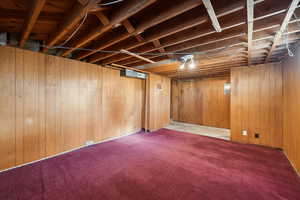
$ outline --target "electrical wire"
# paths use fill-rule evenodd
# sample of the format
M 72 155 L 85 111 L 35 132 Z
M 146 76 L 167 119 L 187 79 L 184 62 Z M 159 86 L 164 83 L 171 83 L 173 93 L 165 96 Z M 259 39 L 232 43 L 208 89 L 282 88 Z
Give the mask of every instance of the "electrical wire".
M 117 0 L 115 1 L 114 1 L 106 3 L 98 4 L 101 6 L 106 6 L 111 5 L 122 2 L 124 0 Z
M 197 55 L 206 55 L 208 54 L 207 51 L 198 51 L 194 52 L 166 52 L 152 53 L 130 52 L 139 55 L 154 55 L 152 56 L 159 55 Z M 55 49 L 72 50 L 91 51 L 95 51 L 95 49 L 81 48 L 76 48 L 61 46 L 51 46 L 43 45 L 43 44 L 40 46 L 49 49 Z M 101 50 L 96 51 L 100 53 L 119 54 L 124 54 L 124 52 L 120 51 Z M 227 49 L 228 48 L 229 48 L 233 45 L 229 46 L 228 46 L 220 48 L 213 50 L 208 51 L 210 52 L 216 52 L 218 53 Z
M 285 37 L 286 48 L 288 52 L 288 54 L 290 57 L 294 57 L 294 55 L 292 51 L 290 50 L 289 45 L 289 40 L 288 36 L 289 38 L 288 30 L 288 26 L 285 31 L 286 32 Z
M 86 12 L 80 24 L 79 25 L 74 31 L 62 44 L 61 44 L 57 46 L 63 46 L 76 34 L 84 23 L 87 17 L 88 13 Z

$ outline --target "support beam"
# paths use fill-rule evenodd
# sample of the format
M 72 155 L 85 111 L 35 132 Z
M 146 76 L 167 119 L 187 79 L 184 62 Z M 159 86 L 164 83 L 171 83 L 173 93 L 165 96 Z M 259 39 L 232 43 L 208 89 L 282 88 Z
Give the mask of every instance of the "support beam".
M 56 32 L 51 35 L 46 43 L 47 48 L 48 47 L 51 47 L 55 45 L 58 42 L 68 33 L 78 24 L 91 8 L 95 7 L 100 0 L 90 0 L 84 5 L 78 2 L 77 1 L 69 15 L 65 17 L 65 20 L 61 23 L 56 31 Z M 43 51 L 44 52 L 45 52 L 49 49 L 45 48 Z
M 121 52 L 132 56 L 140 59 L 150 63 L 155 63 L 155 62 L 142 56 L 136 54 L 123 49 L 122 48 Z
M 109 64 L 115 67 L 127 69 L 134 70 L 135 71 L 144 73 L 149 74 L 150 72 L 138 69 L 134 68 L 121 65 L 113 63 Z
M 31 32 L 39 16 L 41 11 L 43 8 L 45 4 L 46 0 L 32 0 L 32 4 L 30 10 L 30 11 L 27 18 L 26 19 L 25 23 L 22 29 L 23 31 L 20 42 L 20 47 L 23 47 L 28 39 Z
M 99 11 L 101 12 L 96 12 L 95 14 L 99 20 L 103 25 L 108 25 L 110 21 L 109 20 L 103 13 L 104 12 Z
M 165 49 L 161 46 L 161 44 L 159 40 L 155 40 L 154 39 L 153 44 L 157 49 L 158 47 L 159 52 L 164 53 L 165 53 Z
M 127 37 L 123 38 L 126 39 L 131 36 L 136 36 L 139 42 L 144 44 L 145 42 L 138 35 L 145 30 L 158 24 L 184 12 L 189 10 L 202 4 L 202 0 L 184 0 L 186 1 L 182 1 L 182 3 L 175 5 L 168 9 L 160 13 L 156 13 L 154 17 L 141 23 L 135 29 L 128 20 L 123 21 L 122 23 L 125 27 L 129 33 L 128 32 Z M 98 45 L 100 46 L 96 47 L 94 51 L 82 54 L 77 57 L 77 58 L 81 59 L 93 54 L 97 53 L 100 50 L 104 49 L 104 45 Z M 72 51 L 70 50 L 63 54 L 63 56 Z M 113 41 L 116 39 L 112 38 L 112 42 Z M 107 45 L 105 45 L 106 49 Z M 75 47 L 77 47 L 76 44 Z M 122 40 L 117 40 L 120 41 Z M 110 44 L 113 45 L 112 43 Z M 116 49 L 119 50 L 121 49 Z
M 122 24 L 126 29 L 130 36 L 133 35 L 133 31 L 134 33 L 136 29 L 134 28 L 132 24 L 129 20 L 130 19 L 127 19 L 123 21 Z M 138 39 L 136 40 L 140 42 L 144 40 L 143 39 L 141 35 L 137 34 L 136 36 L 135 34 L 135 38 Z
M 156 1 L 157 0 L 133 0 L 129 1 L 125 1 L 123 5 L 120 7 L 118 11 L 113 12 L 113 14 L 111 18 L 110 23 L 104 26 L 100 26 L 96 28 L 93 30 L 91 30 L 89 34 L 82 38 L 78 41 L 75 42 L 70 45 L 72 48 L 63 52 L 61 56 L 66 56 L 78 48 L 84 46 L 101 35 L 109 30 L 115 25 L 122 22 L 123 21 L 133 15 L 142 10 Z
M 247 14 L 248 30 L 248 65 L 252 64 L 251 63 L 251 52 L 252 48 L 253 32 L 253 27 L 254 11 L 254 1 L 252 0 L 247 0 Z
M 152 41 L 172 35 L 179 32 L 185 32 L 182 36 L 177 37 L 173 38 L 178 42 L 176 43 L 181 42 L 201 36 L 201 34 L 208 34 L 215 33 L 214 29 L 209 30 L 209 33 L 208 33 L 202 29 L 196 29 L 191 32 L 187 32 L 190 28 L 206 23 L 208 19 L 207 15 L 194 17 L 193 14 L 191 18 L 189 12 L 188 15 L 181 18 L 173 19 L 168 23 L 163 23 L 151 29 L 151 31 L 145 32 L 144 38 L 144 42 L 139 43 L 135 44 L 129 44 L 126 46 L 121 47 L 127 50 L 131 50 Z M 221 9 L 216 12 L 218 18 L 227 15 L 241 11 L 247 6 L 244 2 L 240 1 Z M 243 16 L 234 16 L 234 19 L 231 19 L 231 21 L 225 25 L 226 29 L 231 28 L 245 24 Z M 117 58 L 119 55 L 111 54 L 102 54 L 98 55 L 96 54 L 91 56 L 90 61 L 91 63 L 95 63 L 104 60 L 108 59 L 110 57 Z M 255 2 L 256 5 L 264 1 L 260 0 Z M 188 34 L 193 36 L 184 36 Z M 118 50 L 117 48 L 110 50 Z M 118 59 L 115 60 L 118 61 Z
M 77 55 L 76 59 L 80 60 L 85 58 L 93 54 L 98 51 L 108 47 L 119 42 L 128 38 L 131 36 L 135 29 L 134 28 L 128 19 L 127 19 L 123 21 L 122 24 L 125 28 L 128 31 L 124 33 L 121 33 L 116 36 L 113 33 L 110 40 L 106 40 L 102 42 L 99 44 L 92 46 L 92 49 L 96 49 L 94 51 L 84 52 Z M 136 35 L 137 40 L 139 41 L 143 38 L 139 35 Z
M 159 48 L 164 47 L 165 51 L 168 52 L 182 51 L 188 49 L 195 47 L 205 46 L 207 47 L 214 46 L 218 44 L 222 44 L 222 42 L 230 40 L 230 41 L 226 43 L 228 45 L 237 38 L 241 38 L 245 37 L 246 34 L 242 32 L 242 27 L 238 29 L 228 30 L 226 30 L 220 33 L 217 33 L 213 35 L 209 36 L 196 38 L 176 45 L 172 45 L 168 47 L 168 45 L 164 45 Z M 153 53 L 155 51 L 159 49 L 154 47 L 154 51 L 150 45 L 150 48 L 142 47 L 144 48 L 138 48 L 134 49 L 134 52 L 140 52 L 145 53 L 149 52 Z M 122 59 L 116 59 L 112 57 L 113 58 L 109 58 L 102 61 L 105 65 L 109 63 L 124 60 Z M 128 59 L 128 56 L 124 58 Z
M 136 30 L 135 29 L 129 20 L 130 19 L 127 19 L 123 21 L 122 24 L 126 29 L 128 33 L 132 33 Z
M 222 30 L 219 23 L 216 15 L 210 0 L 203 0 L 203 3 L 206 8 L 207 11 L 211 20 L 212 24 L 214 28 L 217 32 L 221 32 Z
M 290 6 L 282 23 L 280 29 L 276 34 L 274 38 L 273 43 L 266 58 L 265 62 L 268 62 L 272 55 L 272 54 L 276 48 L 282 36 L 282 35 L 286 29 L 289 22 L 294 12 L 298 5 L 300 0 L 293 0 Z

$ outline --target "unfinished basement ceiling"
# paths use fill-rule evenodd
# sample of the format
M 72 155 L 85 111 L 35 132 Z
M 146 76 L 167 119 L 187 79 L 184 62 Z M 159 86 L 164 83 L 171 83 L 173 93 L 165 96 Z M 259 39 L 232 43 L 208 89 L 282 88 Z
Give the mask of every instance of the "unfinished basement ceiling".
M 51 48 L 59 46 L 58 55 L 101 65 L 115 64 L 130 67 L 137 67 L 174 78 L 183 78 L 203 76 L 220 76 L 229 74 L 230 68 L 234 67 L 280 61 L 287 56 L 287 44 L 292 48 L 299 38 L 300 26 L 297 16 L 300 16 L 299 1 L 291 0 L 280 1 L 276 0 L 204 0 L 125 0 L 121 1 L 109 0 L 31 0 L 1 0 L 0 5 L 0 32 L 7 32 L 18 39 L 20 48 L 28 46 L 27 40 L 39 40 L 42 45 L 41 52 L 48 52 Z M 178 60 L 181 56 L 195 53 L 194 57 L 196 65 L 194 69 L 180 69 L 180 62 L 173 62 L 169 60 Z M 139 55 L 146 59 L 126 53 L 125 51 Z M 163 62 L 159 66 L 154 63 Z M 217 32 L 219 27 L 222 32 Z

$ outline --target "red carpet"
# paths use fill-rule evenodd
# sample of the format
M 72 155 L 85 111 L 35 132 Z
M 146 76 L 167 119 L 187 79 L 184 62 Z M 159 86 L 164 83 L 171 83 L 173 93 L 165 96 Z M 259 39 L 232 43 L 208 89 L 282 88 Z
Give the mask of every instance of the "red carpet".
M 261 200 L 271 200 L 282 199 L 291 200 L 300 199 L 300 180 L 283 154 L 279 151 L 272 149 L 250 145 L 244 145 L 197 135 L 172 131 L 165 128 L 150 134 L 136 134 L 112 141 L 92 146 L 57 157 L 5 172 L 0 174 L 0 200 L 115 200 L 212 200 L 231 200 L 238 199 Z

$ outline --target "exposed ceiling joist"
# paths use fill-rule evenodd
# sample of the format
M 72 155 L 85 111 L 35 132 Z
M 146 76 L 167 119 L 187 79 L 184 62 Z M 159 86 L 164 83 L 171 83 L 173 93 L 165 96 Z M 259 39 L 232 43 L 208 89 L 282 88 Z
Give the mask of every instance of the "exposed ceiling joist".
M 41 11 L 43 8 L 45 4 L 46 0 L 33 0 L 32 3 L 32 5 L 30 7 L 30 11 L 24 25 L 22 29 L 23 31 L 19 45 L 21 46 L 19 47 L 23 47 L 28 39 L 31 32 L 39 16 Z
M 265 62 L 268 62 L 272 55 L 272 54 L 276 48 L 282 36 L 282 35 L 286 29 L 288 24 L 290 20 L 293 15 L 294 12 L 298 5 L 300 0 L 293 0 L 288 10 L 287 11 L 286 15 L 281 25 L 280 29 L 276 34 L 274 38 L 273 43 L 266 58 Z
M 123 49 L 122 48 L 121 52 L 132 56 L 140 59 L 150 63 L 155 63 L 155 62 L 142 56 L 136 54 Z
M 133 33 L 136 29 L 134 28 L 132 24 L 129 20 L 130 19 L 127 19 L 123 21 L 122 24 L 126 29 L 129 34 L 129 36 L 133 35 Z M 138 35 L 135 35 L 136 38 L 139 42 L 143 41 L 143 40 L 142 36 L 137 34 Z
M 128 33 L 132 33 L 136 30 L 135 29 L 129 20 L 130 19 L 127 19 L 123 21 L 122 24 L 126 29 Z
M 217 32 L 221 32 L 222 31 L 221 27 L 219 23 L 216 15 L 210 0 L 202 0 L 204 5 L 205 6 L 211 20 L 212 24 L 214 28 Z
M 70 12 L 64 19 L 61 23 L 56 31 L 51 35 L 46 43 L 47 48 L 44 48 L 43 52 L 47 52 L 48 48 L 53 46 L 58 42 L 63 39 L 63 37 L 71 31 L 78 24 L 80 20 L 82 20 L 89 10 L 90 9 L 96 6 L 98 2 L 101 2 L 101 0 L 90 0 L 83 5 L 80 3 L 76 2 L 76 3 L 73 7 L 73 8 Z
M 138 69 L 137 69 L 130 67 L 125 66 L 113 63 L 109 64 L 115 67 L 126 69 L 128 69 L 140 72 L 149 74 L 149 72 L 147 71 L 142 70 Z
M 104 15 L 103 12 L 99 11 L 101 12 L 96 12 L 95 14 L 99 20 L 103 25 L 108 25 L 110 21 L 109 20 L 107 17 L 107 16 Z
M 73 43 L 71 43 L 71 49 L 67 50 L 62 53 L 62 56 L 65 56 L 71 53 L 78 48 L 79 48 L 87 44 L 101 35 L 109 30 L 115 25 L 122 22 L 123 21 L 143 9 L 155 2 L 157 0 L 133 0 L 129 1 L 125 1 L 125 3 L 120 7 L 118 11 L 114 12 L 110 20 L 110 23 L 104 26 L 101 26 L 97 27 L 93 30 L 91 30 L 89 34 L 77 41 Z
M 208 39 L 209 44 L 210 43 L 217 42 L 223 37 L 217 35 L 216 32 L 211 29 L 209 30 L 203 30 L 199 27 L 193 29 L 193 31 L 182 31 L 174 36 L 176 37 L 170 37 L 167 39 L 163 39 L 162 42 L 161 47 L 166 48 L 166 47 L 182 43 L 186 44 L 186 46 L 191 45 L 197 41 L 199 41 L 199 42 L 196 43 L 201 43 L 200 40 L 206 40 L 207 36 L 211 34 L 215 35 L 216 38 Z M 235 15 L 234 14 L 234 18 L 230 18 L 232 19 L 228 22 L 223 22 L 224 26 L 222 34 L 228 31 L 232 31 L 228 29 L 231 29 L 237 31 L 242 28 L 243 28 L 244 23 L 245 25 L 247 23 L 242 20 L 244 20 L 241 16 Z M 265 17 L 261 13 L 262 19 L 256 24 L 255 28 L 256 28 L 253 32 L 253 33 L 258 32 L 262 33 L 264 31 L 270 35 L 271 34 L 270 29 L 278 28 L 279 24 L 275 26 L 273 20 L 270 26 L 270 20 Z M 104 62 L 110 61 L 114 62 L 118 62 L 120 61 L 129 59 L 130 57 L 124 55 L 120 55 L 118 59 L 117 56 L 112 57 L 112 59 L 108 59 L 103 61 Z M 141 51 L 137 49 L 134 49 L 135 53 L 137 51 L 142 53 L 153 52 L 154 50 L 158 50 L 158 48 L 149 48 Z M 244 30 L 240 30 L 238 33 L 243 31 Z M 203 45 L 204 44 L 206 42 L 202 41 Z M 173 50 L 175 49 L 176 51 L 176 45 Z M 203 39 L 199 38 L 204 37 Z M 269 15 L 272 16 L 274 15 Z M 195 39 L 198 38 L 200 39 Z
M 253 27 L 254 11 L 254 1 L 252 0 L 247 0 L 247 15 L 248 31 L 248 65 L 252 64 L 251 63 L 251 51 L 252 47 L 253 33 Z
M 130 44 L 123 48 L 127 50 L 131 50 L 140 46 L 148 42 L 151 42 L 158 39 L 174 34 L 181 31 L 188 31 L 188 29 L 198 25 L 203 24 L 208 20 L 207 16 L 199 16 L 193 18 L 189 21 L 180 21 L 172 23 L 166 25 L 167 28 L 163 28 L 165 27 L 155 29 L 155 32 L 147 34 L 143 43 L 137 44 Z M 206 34 L 211 34 L 216 32 L 213 30 L 208 30 L 210 31 L 199 29 L 201 30 L 195 29 L 194 31 L 188 32 L 174 38 L 175 44 L 198 37 L 203 36 Z M 226 7 L 216 11 L 217 17 L 223 17 L 230 14 L 241 10 L 246 7 L 245 3 L 241 1 L 230 5 Z M 90 60 L 91 64 L 102 60 L 106 60 L 107 58 L 112 57 L 113 63 L 122 59 L 117 59 L 113 60 L 115 58 L 119 55 L 108 54 L 110 55 L 93 55 Z M 246 23 L 242 17 L 239 15 L 237 19 L 233 19 L 229 23 L 225 24 L 223 30 L 224 30 L 245 24 Z M 264 1 L 260 0 L 253 3 L 258 4 Z M 125 59 L 130 57 L 121 55 L 119 56 Z M 164 48 L 167 45 L 163 44 L 162 44 Z M 173 44 L 168 44 L 169 46 Z M 113 49 L 116 50 L 118 49 Z
M 123 21 L 123 25 L 124 25 L 128 32 L 122 39 L 118 38 L 118 42 L 119 42 L 131 36 L 136 36 L 138 40 L 141 44 L 145 44 L 147 42 L 141 39 L 138 35 L 145 30 L 158 24 L 184 12 L 189 10 L 202 4 L 202 0 L 185 0 L 181 2 L 183 3 L 177 4 L 166 10 L 160 13 L 156 13 L 156 15 L 152 18 L 143 22 L 135 28 L 133 28 L 133 27 L 128 20 Z M 81 59 L 96 53 L 101 50 L 105 48 L 109 45 L 110 46 L 114 44 L 115 43 L 112 43 L 104 45 L 101 44 L 92 51 L 87 53 L 82 54 L 76 58 Z M 115 41 L 116 38 L 112 38 L 112 41 Z M 121 49 L 116 49 L 119 50 Z
M 158 47 L 158 49 L 161 53 L 165 53 L 165 50 L 162 46 L 159 40 L 155 40 L 154 39 L 153 44 L 157 49 Z

